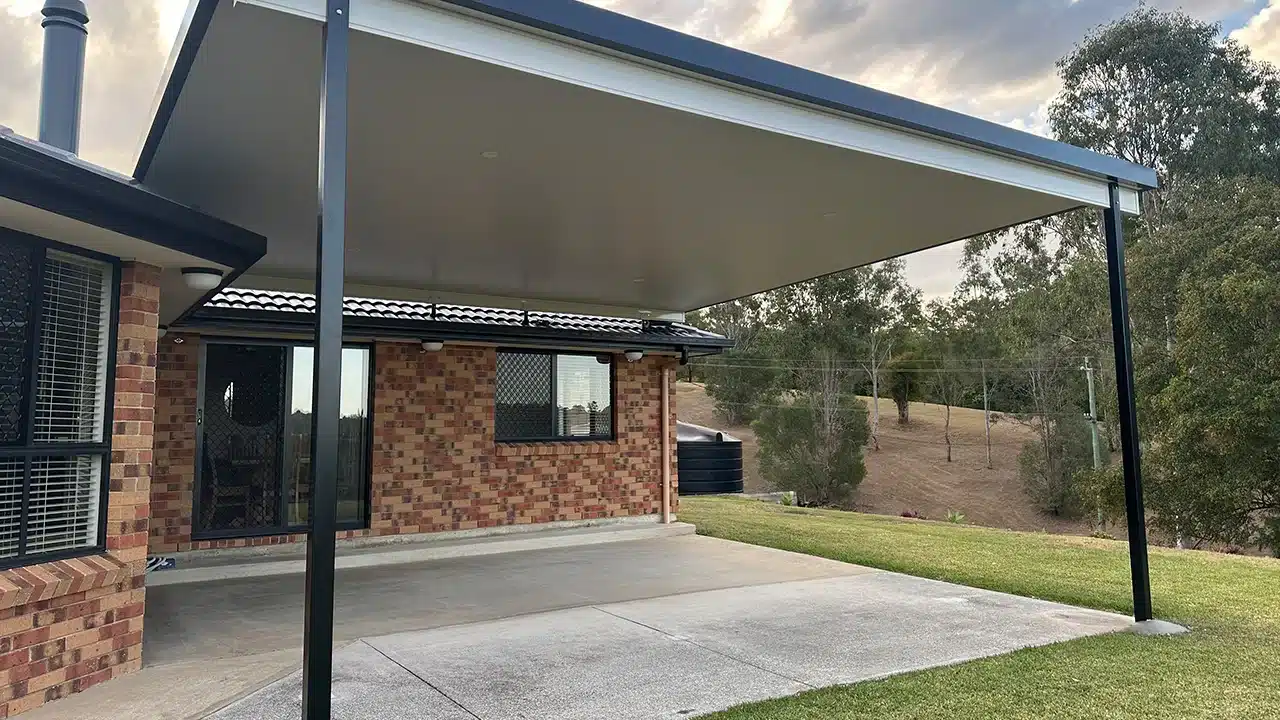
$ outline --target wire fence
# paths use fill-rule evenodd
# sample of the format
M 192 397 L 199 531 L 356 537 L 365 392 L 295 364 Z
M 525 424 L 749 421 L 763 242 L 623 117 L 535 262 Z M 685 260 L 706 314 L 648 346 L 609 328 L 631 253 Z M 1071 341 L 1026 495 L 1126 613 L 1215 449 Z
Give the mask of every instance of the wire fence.
M 712 399 L 717 405 L 746 408 L 773 408 L 823 410 L 840 410 L 855 409 L 854 405 L 837 403 L 829 405 L 790 403 L 742 402 L 727 401 Z M 1014 418 L 1017 422 L 1042 417 L 1087 417 L 1087 413 L 1076 411 L 1054 412 L 1019 412 L 990 410 L 993 421 L 1004 418 Z M 951 409 L 983 412 L 983 408 L 975 408 L 967 405 L 953 404 Z M 945 407 L 946 404 L 914 399 L 909 402 L 916 404 L 927 404 Z M 880 402 L 893 402 L 890 398 L 882 396 Z M 869 402 L 870 396 L 863 399 Z
M 912 359 L 912 363 L 919 363 L 922 367 L 889 366 L 886 362 L 876 367 L 880 373 L 906 373 L 929 374 L 955 373 L 978 374 L 985 372 L 1041 372 L 1085 369 L 1082 363 L 1091 358 L 1082 356 L 1069 362 L 1057 363 L 1048 362 L 1036 365 L 967 365 L 968 361 L 939 361 L 924 359 Z M 775 362 L 756 362 L 752 359 L 736 359 L 732 362 L 695 362 L 687 365 L 695 370 L 727 368 L 734 369 L 781 370 L 801 371 L 810 370 L 859 373 L 871 373 L 870 364 L 860 365 L 836 364 L 830 365 Z M 1094 365 L 1094 370 L 1103 369 Z

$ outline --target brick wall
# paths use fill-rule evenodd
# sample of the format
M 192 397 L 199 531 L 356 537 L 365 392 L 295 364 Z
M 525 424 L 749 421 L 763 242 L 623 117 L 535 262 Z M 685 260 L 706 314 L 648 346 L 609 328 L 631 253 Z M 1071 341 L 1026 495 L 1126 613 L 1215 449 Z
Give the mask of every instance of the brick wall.
M 414 345 L 382 344 L 377 347 L 374 409 L 372 529 L 376 535 L 459 530 L 517 524 L 656 514 L 661 510 L 660 367 L 670 359 L 648 357 L 637 363 L 616 362 L 616 441 L 497 445 L 493 429 L 496 352 L 493 348 L 449 346 L 440 353 L 422 353 Z M 674 487 L 674 418 L 672 422 L 673 478 Z
M 160 340 L 157 364 L 157 387 L 154 446 L 155 468 L 151 488 L 150 544 L 152 552 L 177 551 L 179 544 L 190 540 L 196 449 L 196 419 L 199 345 L 197 339 L 170 334 Z
M 16 714 L 141 667 L 145 562 L 147 551 L 154 397 L 156 389 L 156 342 L 159 295 L 159 269 L 147 265 L 126 263 L 122 269 L 109 487 L 105 554 L 29 566 L 0 572 L 0 718 Z
M 617 439 L 612 442 L 500 445 L 493 440 L 495 349 L 452 345 L 437 353 L 423 353 L 416 344 L 378 343 L 374 355 L 371 529 L 339 533 L 340 537 L 434 532 L 517 524 L 655 514 L 661 511 L 659 424 L 660 367 L 672 359 L 648 357 L 633 365 L 618 358 L 616 367 Z M 207 541 L 191 541 L 198 338 L 187 336 L 179 345 L 172 336 L 162 340 L 159 361 L 155 456 L 150 547 L 153 552 L 285 543 L 304 539 L 300 534 Z M 675 389 L 671 391 L 672 482 L 675 486 Z

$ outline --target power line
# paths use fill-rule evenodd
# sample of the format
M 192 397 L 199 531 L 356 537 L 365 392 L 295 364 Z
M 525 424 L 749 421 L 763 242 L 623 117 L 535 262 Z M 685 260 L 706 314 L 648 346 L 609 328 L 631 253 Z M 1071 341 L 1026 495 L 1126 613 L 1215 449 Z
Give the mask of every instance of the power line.
M 824 409 L 841 410 L 856 410 L 858 406 L 837 404 L 829 407 L 824 405 L 767 403 L 755 402 L 740 402 L 713 400 L 714 404 L 739 407 L 798 409 L 820 410 Z M 1087 413 L 1077 412 L 1026 412 L 992 411 L 992 415 L 1001 416 L 1056 417 L 1083 417 Z M 954 410 L 969 410 L 981 413 L 981 409 L 958 405 L 951 405 Z M 909 402 L 920 404 L 928 404 L 940 407 L 946 407 L 940 404 L 913 400 Z M 891 400 L 882 396 L 881 400 Z
M 865 374 L 870 371 L 865 367 L 843 366 L 752 364 L 713 363 L 690 363 L 689 367 L 702 368 L 723 368 L 769 370 L 805 370 L 843 372 Z M 893 367 L 880 367 L 878 371 L 886 374 L 905 373 L 928 374 L 959 373 L 979 373 L 984 369 L 979 367 L 907 368 Z M 1024 372 L 1054 370 L 1062 370 L 1066 372 L 1073 372 L 1079 369 L 1065 365 L 1057 366 L 986 366 L 986 371 Z
M 1039 356 L 1034 355 L 1020 356 L 990 357 L 985 358 L 977 357 L 934 357 L 914 355 L 910 359 L 914 361 L 933 362 L 994 363 L 1009 362 L 1036 361 L 1034 362 L 1059 360 L 1066 361 L 1081 361 L 1088 357 L 1096 357 L 1096 355 L 1061 355 Z M 778 356 L 754 356 L 746 358 L 738 358 L 744 360 L 754 360 L 789 363 L 795 359 L 793 358 Z M 731 349 L 722 357 L 736 357 L 735 352 Z M 849 361 L 861 364 L 863 361 Z

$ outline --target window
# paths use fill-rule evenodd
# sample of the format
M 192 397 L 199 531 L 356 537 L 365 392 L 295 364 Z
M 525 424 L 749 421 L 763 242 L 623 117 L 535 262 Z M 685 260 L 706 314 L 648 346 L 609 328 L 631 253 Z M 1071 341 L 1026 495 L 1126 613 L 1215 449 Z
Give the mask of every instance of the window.
M 558 354 L 534 352 L 500 351 L 497 358 L 495 437 L 500 442 L 540 441 L 575 439 L 613 439 L 613 358 L 609 355 Z
M 110 350 L 112 346 L 111 317 L 115 268 L 107 263 L 52 249 L 26 237 L 6 234 L 0 242 L 0 565 L 13 566 L 101 548 L 101 519 L 105 517 L 105 474 L 109 452 L 107 387 Z
M 314 352 L 311 346 L 264 342 L 204 342 L 201 366 L 203 392 L 199 404 L 198 476 L 194 503 L 193 536 L 198 539 L 271 535 L 306 529 L 311 522 L 312 480 L 312 408 Z M 338 451 L 337 521 L 340 529 L 368 528 L 370 485 L 370 399 L 371 347 L 344 347 L 342 354 Z

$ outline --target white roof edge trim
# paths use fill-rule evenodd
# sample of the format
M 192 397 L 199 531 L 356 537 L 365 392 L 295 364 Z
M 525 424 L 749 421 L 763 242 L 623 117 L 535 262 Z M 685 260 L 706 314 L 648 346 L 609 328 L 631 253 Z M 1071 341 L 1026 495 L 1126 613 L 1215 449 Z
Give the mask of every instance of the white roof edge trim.
M 537 311 L 580 315 L 685 322 L 685 312 L 544 300 L 504 296 L 496 296 L 356 283 L 348 280 L 344 285 L 344 295 L 350 297 L 483 307 Z M 236 278 L 231 287 L 249 290 L 270 290 L 314 294 L 314 279 L 285 278 L 247 273 Z
M 179 25 L 156 88 L 148 108 L 147 121 L 141 128 L 134 148 L 130 155 L 130 168 L 136 168 L 152 128 L 152 123 L 159 113 L 165 94 L 171 83 L 185 39 L 189 33 L 199 3 L 198 0 L 189 0 Z
M 477 15 L 406 0 L 362 0 L 351 5 L 351 29 L 633 99 L 780 134 L 1008 185 L 1101 208 L 1109 207 L 1108 181 L 1028 160 L 842 114 L 630 58 Z M 236 0 L 240 2 L 323 22 L 324 0 Z M 1127 215 L 1140 213 L 1139 189 L 1121 186 L 1121 208 Z

